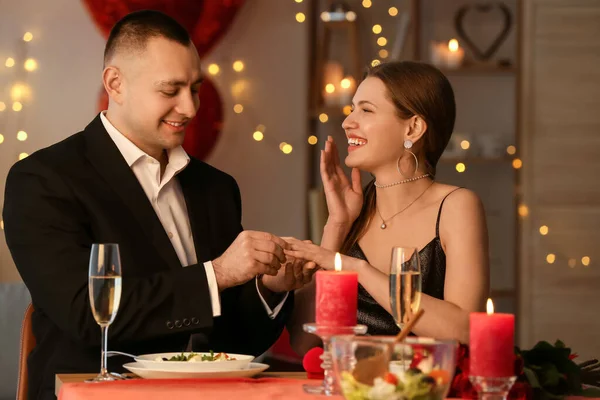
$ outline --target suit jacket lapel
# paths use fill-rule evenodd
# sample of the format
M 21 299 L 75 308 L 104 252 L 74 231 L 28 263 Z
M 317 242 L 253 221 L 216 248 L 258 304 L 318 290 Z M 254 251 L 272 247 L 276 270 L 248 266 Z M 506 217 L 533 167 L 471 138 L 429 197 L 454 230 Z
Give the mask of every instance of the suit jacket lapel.
M 118 195 L 129 210 L 133 214 L 147 236 L 151 244 L 168 264 L 171 268 L 181 268 L 181 264 L 169 238 L 144 191 L 133 172 L 106 131 L 98 115 L 86 128 L 84 132 L 86 140 L 86 156 L 99 173 Z
M 193 236 L 196 255 L 199 264 L 208 261 L 213 257 L 209 234 L 209 219 L 207 214 L 208 206 L 207 202 L 209 195 L 206 183 L 197 181 L 201 175 L 194 173 L 195 167 L 195 161 L 192 159 L 187 167 L 177 175 L 185 198 L 188 213 Z

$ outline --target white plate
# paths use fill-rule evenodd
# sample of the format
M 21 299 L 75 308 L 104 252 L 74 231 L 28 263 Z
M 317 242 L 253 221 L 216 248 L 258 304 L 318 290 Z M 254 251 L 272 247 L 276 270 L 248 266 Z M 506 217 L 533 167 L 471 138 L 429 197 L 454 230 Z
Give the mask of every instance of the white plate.
M 161 370 L 154 368 L 148 368 L 143 366 L 136 362 L 132 363 L 128 363 L 123 365 L 124 368 L 144 379 L 167 379 L 190 378 L 247 378 L 252 377 L 269 368 L 269 365 L 260 363 L 250 363 L 247 368 L 239 370 L 221 371 L 177 371 Z
M 246 369 L 255 356 L 238 354 L 232 354 L 226 353 L 232 358 L 236 360 L 218 361 L 198 361 L 194 362 L 186 361 L 156 361 L 157 358 L 161 359 L 166 358 L 168 359 L 174 356 L 181 355 L 183 353 L 157 353 L 155 354 L 149 354 L 136 357 L 135 361 L 147 368 L 155 370 L 182 372 L 200 372 L 215 371 L 219 372 L 226 371 Z M 211 354 L 209 353 L 193 353 L 201 356 Z M 184 353 L 183 354 L 188 355 L 192 353 Z

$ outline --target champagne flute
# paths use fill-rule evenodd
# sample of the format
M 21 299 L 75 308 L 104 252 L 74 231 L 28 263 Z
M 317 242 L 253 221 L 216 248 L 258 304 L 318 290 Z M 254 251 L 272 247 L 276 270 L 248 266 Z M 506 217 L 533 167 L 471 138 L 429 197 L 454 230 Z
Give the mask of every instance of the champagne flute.
M 93 244 L 91 250 L 89 266 L 89 295 L 92 312 L 96 321 L 101 326 L 101 365 L 100 374 L 94 378 L 85 382 L 94 382 L 111 381 L 118 379 L 111 375 L 107 370 L 107 335 L 109 325 L 114 321 L 119 307 L 121 295 L 121 269 L 119 249 L 118 244 Z
M 392 314 L 397 325 L 400 329 L 406 324 L 419 309 L 421 297 L 422 283 L 420 263 L 418 249 L 411 247 L 393 247 L 390 274 L 390 297 Z

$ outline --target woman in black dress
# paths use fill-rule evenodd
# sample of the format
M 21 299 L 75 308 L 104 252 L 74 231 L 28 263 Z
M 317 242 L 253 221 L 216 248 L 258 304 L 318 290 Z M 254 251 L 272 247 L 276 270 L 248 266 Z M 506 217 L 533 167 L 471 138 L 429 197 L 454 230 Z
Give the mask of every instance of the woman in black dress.
M 484 212 L 480 199 L 471 191 L 435 181 L 436 165 L 449 141 L 455 122 L 455 104 L 453 91 L 446 77 L 437 69 L 427 64 L 412 62 L 389 62 L 371 68 L 355 93 L 352 112 L 342 124 L 348 140 L 348 154 L 344 163 L 352 169 L 352 178 L 348 179 L 341 168 L 337 149 L 333 139 L 329 138 L 321 155 L 321 172 L 329 213 L 320 246 L 294 241 L 288 255 L 316 262 L 322 268 L 333 269 L 334 252 L 342 252 L 344 269 L 359 271 L 358 323 L 367 325 L 369 334 L 396 334 L 399 330 L 391 315 L 388 280 L 392 246 L 414 247 L 419 250 L 422 273 L 421 307 L 427 311 L 413 332 L 417 335 L 468 342 L 469 312 L 483 310 L 489 289 L 488 237 Z M 316 337 L 302 332 L 302 323 L 314 321 L 315 283 L 297 291 L 295 312 L 289 324 L 292 345 L 300 355 L 319 343 Z M 366 185 L 363 193 L 359 170 L 370 172 L 375 178 Z

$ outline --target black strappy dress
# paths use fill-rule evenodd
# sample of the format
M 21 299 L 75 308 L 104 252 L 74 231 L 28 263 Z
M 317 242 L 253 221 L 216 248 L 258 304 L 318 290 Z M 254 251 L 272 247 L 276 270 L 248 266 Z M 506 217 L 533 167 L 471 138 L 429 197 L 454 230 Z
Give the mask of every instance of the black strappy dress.
M 435 238 L 419 251 L 419 255 L 421 267 L 422 285 L 422 292 L 430 296 L 443 300 L 444 298 L 444 288 L 446 268 L 446 256 L 442 247 L 439 235 L 439 226 L 442 209 L 445 200 L 454 190 L 445 196 L 440 205 L 436 223 L 436 234 Z M 373 298 L 362 285 L 359 284 L 358 291 L 358 303 L 357 322 L 368 327 L 368 334 L 373 335 L 395 335 L 400 331 L 392 316 L 378 303 Z M 352 246 L 348 252 L 349 256 L 369 261 L 357 242 Z M 389 290 L 387 286 L 381 290 Z

